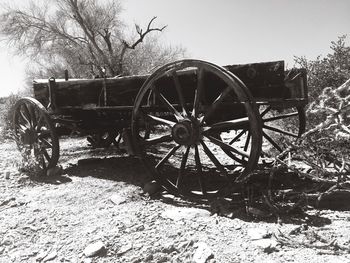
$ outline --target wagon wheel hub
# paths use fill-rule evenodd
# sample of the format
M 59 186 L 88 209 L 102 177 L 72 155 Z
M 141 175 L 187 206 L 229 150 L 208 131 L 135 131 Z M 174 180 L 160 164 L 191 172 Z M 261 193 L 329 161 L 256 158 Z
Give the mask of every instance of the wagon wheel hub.
M 174 140 L 174 141 L 181 145 L 191 145 L 195 144 L 200 141 L 199 140 L 200 136 L 200 131 L 198 123 L 195 121 L 187 120 L 185 120 L 175 124 L 172 128 L 172 136 Z
M 22 137 L 21 139 L 24 145 L 32 145 L 36 140 L 37 136 L 33 130 L 28 128 L 26 128 L 23 132 Z

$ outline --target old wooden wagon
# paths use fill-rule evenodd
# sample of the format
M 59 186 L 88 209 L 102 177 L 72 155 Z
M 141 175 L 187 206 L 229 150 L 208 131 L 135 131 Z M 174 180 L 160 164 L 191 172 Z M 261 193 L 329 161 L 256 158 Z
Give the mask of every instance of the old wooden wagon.
M 161 185 L 169 191 L 176 194 L 204 199 L 230 194 L 232 183 L 243 179 L 260 164 L 268 163 L 269 158 L 283 151 L 287 140 L 291 141 L 301 135 L 305 128 L 305 120 L 304 107 L 307 102 L 306 70 L 300 69 L 285 71 L 283 61 L 228 66 L 222 67 L 201 60 L 182 60 L 165 65 L 154 71 L 151 75 L 93 79 L 65 80 L 51 78 L 45 81 L 34 81 L 34 98 L 22 98 L 15 104 L 14 125 L 15 137 L 21 151 L 35 159 L 43 170 L 56 166 L 59 158 L 59 136 L 72 130 L 89 135 L 90 142 L 95 146 L 118 144 L 122 133 L 124 142 L 130 145 L 128 150 L 142 159 L 147 169 Z

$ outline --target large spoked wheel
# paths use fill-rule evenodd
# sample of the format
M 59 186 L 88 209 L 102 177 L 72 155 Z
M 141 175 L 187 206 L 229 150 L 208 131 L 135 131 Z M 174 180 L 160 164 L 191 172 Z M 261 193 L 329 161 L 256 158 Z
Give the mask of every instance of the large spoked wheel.
M 273 157 L 281 154 L 287 147 L 296 142 L 297 139 L 305 132 L 306 120 L 305 112 L 304 107 L 296 107 L 284 109 L 275 109 L 269 105 L 270 106 L 260 106 L 259 110 L 262 121 L 262 128 L 263 142 L 262 153 L 263 157 Z
M 261 150 L 261 123 L 259 113 L 250 93 L 242 82 L 231 73 L 223 68 L 207 62 L 196 60 L 182 60 L 165 65 L 153 73 L 143 85 L 135 101 L 132 119 L 132 133 L 134 146 L 137 153 L 157 180 L 170 192 L 184 196 L 202 199 L 209 199 L 217 197 L 230 195 L 233 181 L 245 178 L 256 166 Z M 250 146 L 246 147 L 240 140 L 234 140 L 237 134 L 251 131 L 248 141 Z
M 56 166 L 59 156 L 59 142 L 57 133 L 55 131 L 54 125 L 45 107 L 38 101 L 32 98 L 22 98 L 15 103 L 13 121 L 15 139 L 18 147 L 26 161 L 39 167 L 44 171 L 55 166 Z

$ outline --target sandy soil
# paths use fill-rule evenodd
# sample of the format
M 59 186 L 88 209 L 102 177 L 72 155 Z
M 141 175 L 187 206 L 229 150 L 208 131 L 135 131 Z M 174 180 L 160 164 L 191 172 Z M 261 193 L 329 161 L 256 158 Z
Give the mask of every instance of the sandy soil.
M 308 210 L 304 215 L 294 215 L 278 220 L 273 217 L 263 218 L 248 216 L 243 208 L 232 211 L 224 216 L 213 213 L 213 207 L 184 201 L 169 195 L 161 195 L 151 198 L 142 191 L 144 185 L 151 180 L 138 160 L 122 154 L 115 149 L 102 150 L 91 150 L 84 139 L 62 139 L 60 164 L 63 168 L 62 175 L 43 180 L 30 178 L 24 173 L 18 172 L 19 155 L 13 142 L 3 142 L 0 146 L 0 262 L 191 262 L 350 262 L 350 211 Z M 97 255 L 88 257 L 89 253 Z

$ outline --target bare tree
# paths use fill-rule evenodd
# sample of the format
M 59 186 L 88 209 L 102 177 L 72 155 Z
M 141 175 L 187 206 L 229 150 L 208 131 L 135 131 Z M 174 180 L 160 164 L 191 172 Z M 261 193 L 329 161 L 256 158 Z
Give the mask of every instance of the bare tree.
M 66 0 L 38 1 L 31 0 L 27 7 L 21 8 L 5 7 L 0 17 L 0 33 L 9 46 L 14 47 L 16 51 L 26 55 L 47 71 L 51 73 L 67 67 L 75 77 L 85 77 L 89 75 L 103 75 L 105 69 L 107 75 L 113 76 L 123 74 L 138 73 L 133 66 L 137 56 L 141 57 L 143 49 L 139 48 L 151 32 L 162 32 L 167 26 L 154 26 L 156 17 L 152 18 L 145 29 L 136 24 L 134 38 L 130 40 L 130 34 L 125 33 L 126 27 L 120 19 L 122 8 L 119 1 L 77 0 Z M 154 55 L 147 61 L 152 61 L 153 65 L 155 61 L 164 62 L 164 53 L 175 58 L 185 53 L 182 48 L 174 49 L 161 47 L 153 36 L 154 46 L 146 45 L 152 52 L 147 52 Z M 156 46 L 159 52 L 153 52 Z M 140 64 L 148 64 L 141 61 Z

